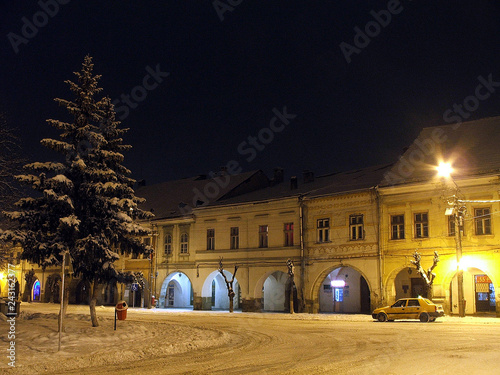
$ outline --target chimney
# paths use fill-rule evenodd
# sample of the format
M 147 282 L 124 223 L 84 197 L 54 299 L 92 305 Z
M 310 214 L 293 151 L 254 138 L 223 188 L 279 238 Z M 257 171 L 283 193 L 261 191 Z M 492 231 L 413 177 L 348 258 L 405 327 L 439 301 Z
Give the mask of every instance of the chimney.
M 303 179 L 304 183 L 306 183 L 313 182 L 314 180 L 314 172 L 313 172 L 309 170 L 304 170 L 303 173 Z
M 292 176 L 290 180 L 290 189 L 293 190 L 297 189 L 298 187 L 298 183 L 297 178 L 296 176 Z
M 278 168 L 274 168 L 274 176 L 271 182 L 271 185 L 274 186 L 284 181 L 284 172 L 283 168 L 282 168 L 276 167 Z

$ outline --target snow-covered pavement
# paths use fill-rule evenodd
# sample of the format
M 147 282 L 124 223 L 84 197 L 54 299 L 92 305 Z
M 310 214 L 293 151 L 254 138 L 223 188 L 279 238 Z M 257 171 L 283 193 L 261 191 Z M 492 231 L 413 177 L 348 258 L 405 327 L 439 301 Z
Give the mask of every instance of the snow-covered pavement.
M 445 373 L 494 373 L 500 347 L 500 318 L 444 317 L 433 323 L 408 322 L 382 323 L 373 322 L 369 315 L 273 314 L 210 312 L 155 309 L 129 309 L 127 319 L 117 322 L 117 330 L 113 331 L 114 321 L 114 307 L 97 307 L 100 327 L 91 328 L 88 306 L 69 305 L 65 331 L 62 336 L 62 348 L 58 353 L 57 314 L 59 307 L 53 304 L 23 303 L 21 316 L 15 321 L 15 368 L 10 368 L 8 356 L 4 355 L 0 363 L 0 371 L 10 374 L 66 373 L 83 374 L 111 371 L 115 374 L 129 374 L 146 372 L 150 374 L 275 373 L 348 373 L 352 374 L 407 373 L 418 374 Z M 10 342 L 8 338 L 9 323 L 3 319 L 4 332 L 0 332 L 3 352 L 8 353 Z M 417 365 L 415 358 L 421 360 L 427 358 L 425 367 Z

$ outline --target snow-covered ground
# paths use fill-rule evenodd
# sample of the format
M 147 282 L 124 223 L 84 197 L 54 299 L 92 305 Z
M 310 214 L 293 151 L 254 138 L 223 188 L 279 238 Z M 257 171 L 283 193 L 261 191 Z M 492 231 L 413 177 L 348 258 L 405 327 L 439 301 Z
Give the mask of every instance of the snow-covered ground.
M 0 366 L 1 373 L 14 374 L 65 373 L 92 373 L 99 369 L 107 371 L 120 366 L 119 374 L 136 373 L 142 362 L 149 373 L 245 373 L 252 369 L 260 373 L 277 373 L 260 366 L 264 363 L 274 364 L 283 361 L 290 351 L 291 359 L 299 355 L 304 359 L 295 365 L 286 361 L 281 367 L 284 373 L 303 373 L 300 369 L 305 366 L 312 373 L 327 373 L 333 364 L 325 360 L 330 354 L 324 351 L 331 346 L 326 335 L 333 335 L 330 331 L 321 339 L 322 332 L 336 326 L 347 331 L 359 330 L 359 340 L 331 351 L 331 357 L 340 360 L 341 350 L 353 345 L 357 350 L 366 351 L 361 357 L 375 359 L 379 366 L 360 367 L 358 372 L 351 366 L 344 367 L 355 373 L 377 373 L 378 369 L 390 367 L 393 357 L 385 355 L 383 362 L 374 350 L 384 340 L 371 333 L 365 339 L 362 332 L 376 329 L 385 338 L 389 332 L 397 335 L 400 330 L 428 332 L 431 338 L 433 334 L 448 330 L 452 336 L 457 328 L 471 326 L 473 334 L 489 331 L 487 327 L 494 327 L 495 332 L 500 332 L 500 318 L 442 317 L 435 323 L 372 323 L 371 317 L 366 315 L 270 314 L 213 312 L 155 309 L 129 309 L 126 321 L 118 321 L 114 331 L 114 307 L 97 307 L 100 326 L 96 328 L 91 327 L 88 306 L 69 305 L 66 320 L 66 332 L 62 334 L 61 351 L 58 351 L 57 315 L 59 306 L 54 304 L 22 303 L 22 311 L 15 324 L 15 340 L 7 339 L 10 325 L 3 316 L 1 325 L 2 355 Z M 15 341 L 15 368 L 10 368 L 7 355 L 10 341 Z M 298 339 L 306 347 L 311 346 L 311 355 L 298 348 L 298 353 L 293 354 L 293 341 Z M 238 367 L 226 362 L 231 356 L 247 366 Z M 427 344 L 419 343 L 423 350 L 434 350 L 431 339 Z M 222 358 L 219 364 L 214 358 L 221 353 L 227 353 L 227 358 Z M 332 336 L 331 338 L 342 343 L 342 337 Z M 389 345 L 395 350 L 402 351 L 401 347 Z M 197 363 L 189 364 L 191 358 L 196 359 Z

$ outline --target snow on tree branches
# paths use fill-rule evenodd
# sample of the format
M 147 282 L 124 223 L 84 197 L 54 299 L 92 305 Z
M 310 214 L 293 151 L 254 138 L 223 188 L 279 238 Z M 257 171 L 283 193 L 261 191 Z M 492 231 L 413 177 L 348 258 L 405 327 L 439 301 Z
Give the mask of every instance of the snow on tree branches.
M 114 262 L 123 254 L 149 254 L 152 249 L 133 236 L 148 235 L 148 230 L 135 222 L 134 218 L 145 219 L 152 218 L 152 214 L 142 210 L 137 206 L 144 201 L 136 196 L 133 189 L 134 180 L 129 177 L 130 171 L 121 164 L 124 159 L 123 153 L 132 147 L 123 143 L 122 135 L 128 130 L 119 128 L 119 122 L 115 118 L 114 108 L 109 97 L 97 98 L 102 89 L 98 85 L 99 75 L 93 75 L 92 57 L 86 56 L 80 72 L 75 72 L 76 82 L 66 81 L 74 95 L 74 100 L 54 99 L 58 104 L 66 109 L 70 116 L 67 122 L 51 119 L 46 121 L 61 132 L 58 139 L 43 138 L 41 144 L 63 156 L 64 162 L 35 162 L 24 167 L 32 173 L 17 176 L 18 181 L 33 188 L 38 194 L 33 197 L 20 199 L 17 203 L 17 210 L 4 213 L 11 219 L 18 222 L 20 228 L 3 234 L 4 238 L 14 239 L 20 242 L 23 248 L 22 257 L 43 267 L 61 265 L 64 252 L 69 251 L 75 275 L 91 282 L 94 291 L 91 303 L 92 325 L 98 325 L 95 315 L 96 285 L 122 276 L 114 267 Z

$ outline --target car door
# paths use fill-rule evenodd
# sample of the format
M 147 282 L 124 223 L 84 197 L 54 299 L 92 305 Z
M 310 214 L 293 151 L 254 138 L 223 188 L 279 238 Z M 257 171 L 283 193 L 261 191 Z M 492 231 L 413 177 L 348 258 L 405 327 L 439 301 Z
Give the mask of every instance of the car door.
M 411 298 L 413 299 L 408 299 L 407 305 L 405 309 L 405 314 L 407 319 L 418 319 L 421 311 L 420 300 L 416 298 Z
M 402 299 L 397 301 L 387 310 L 388 320 L 400 319 L 404 319 L 405 317 L 405 311 L 407 299 Z

